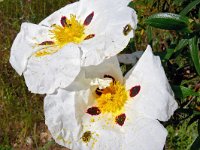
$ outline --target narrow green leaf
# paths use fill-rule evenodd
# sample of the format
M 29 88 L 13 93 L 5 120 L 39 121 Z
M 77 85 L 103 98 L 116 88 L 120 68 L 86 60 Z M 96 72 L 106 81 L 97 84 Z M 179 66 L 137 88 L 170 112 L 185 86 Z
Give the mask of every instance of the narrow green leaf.
M 166 52 L 162 54 L 161 59 L 165 61 L 168 61 L 174 53 L 180 53 L 184 47 L 188 44 L 188 40 L 186 39 L 181 39 L 178 44 L 177 44 L 175 48 L 169 48 L 165 51 Z
M 170 59 L 174 52 L 174 49 L 168 48 L 166 51 L 166 53 L 163 59 L 165 60 L 165 61 Z
M 193 114 L 193 110 L 191 109 L 186 109 L 180 108 L 176 110 L 177 113 L 182 114 L 186 114 L 190 116 Z
M 182 15 L 187 15 L 187 13 L 193 9 L 195 6 L 196 8 L 196 4 L 197 6 L 200 2 L 200 0 L 196 0 L 192 2 L 187 5 L 179 14 Z
M 186 39 L 181 39 L 175 49 L 175 52 L 181 51 L 188 43 L 188 40 Z
M 190 39 L 189 40 L 190 54 L 194 64 L 196 70 L 199 76 L 200 74 L 200 62 L 199 55 L 198 42 L 197 37 L 192 37 L 194 38 Z
M 188 123 L 187 127 L 188 126 L 189 126 L 195 122 L 199 120 L 200 120 L 200 115 L 195 115 L 197 116 L 192 117 Z
M 179 121 L 187 119 L 193 114 L 193 110 L 191 109 L 186 109 L 180 108 L 176 110 L 176 115 L 178 115 Z
M 147 28 L 147 32 L 148 44 L 152 45 L 153 38 L 152 35 L 152 27 L 148 26 Z
M 171 86 L 175 94 L 175 97 L 178 98 L 186 98 L 188 96 L 199 96 L 200 94 L 196 92 L 195 93 L 192 89 L 182 86 L 173 85 Z
M 189 25 L 189 18 L 186 17 L 181 15 L 170 13 L 156 13 L 158 14 L 154 14 L 147 18 L 147 20 L 145 20 L 145 23 L 153 27 L 160 28 L 160 29 L 173 30 L 181 30 L 186 29 Z
M 198 136 L 193 143 L 191 147 L 191 150 L 199 150 L 200 148 L 200 136 Z

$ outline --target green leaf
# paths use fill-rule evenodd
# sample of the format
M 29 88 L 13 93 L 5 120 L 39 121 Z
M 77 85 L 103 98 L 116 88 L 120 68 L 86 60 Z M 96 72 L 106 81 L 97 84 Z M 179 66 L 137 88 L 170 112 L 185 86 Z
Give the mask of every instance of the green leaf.
M 198 47 L 198 42 L 197 37 L 192 37 L 194 38 L 190 39 L 189 40 L 190 54 L 194 64 L 196 70 L 198 74 L 199 76 L 200 74 L 200 63 L 199 54 L 198 50 L 199 52 Z
M 132 0 L 128 5 L 128 7 L 132 8 L 133 10 L 134 8 L 134 2 Z
M 180 13 L 180 15 L 188 15 L 186 14 L 190 11 L 195 7 L 196 7 L 196 4 L 197 6 L 200 2 L 200 0 L 196 0 L 192 2 L 187 5 Z
M 200 148 L 200 136 L 198 136 L 193 143 L 191 147 L 191 150 L 199 150 Z
M 186 39 L 181 39 L 178 44 L 177 44 L 175 48 L 169 48 L 165 51 L 166 52 L 162 54 L 161 59 L 164 61 L 168 61 L 174 53 L 180 53 L 184 47 L 188 44 L 188 40 Z
M 175 52 L 181 51 L 188 43 L 188 40 L 186 39 L 181 39 L 175 49 Z
M 183 2 L 183 0 L 174 0 L 173 3 L 174 4 L 175 4 L 179 6 L 181 6 L 181 5 Z
M 153 27 L 160 28 L 160 29 L 173 30 L 182 30 L 188 27 L 189 25 L 189 19 L 186 17 L 181 15 L 170 13 L 159 13 L 152 15 L 146 20 L 145 19 L 145 23 Z
M 193 110 L 191 109 L 186 109 L 180 108 L 176 110 L 176 115 L 177 115 L 179 119 L 178 118 L 179 121 L 187 119 L 193 114 Z
M 166 61 L 170 59 L 174 52 L 174 49 L 168 48 L 166 51 L 165 55 L 163 59 Z
M 148 44 L 152 45 L 153 38 L 152 33 L 152 29 L 149 25 L 147 28 L 147 34 Z
M 198 115 L 194 116 L 194 117 L 189 120 L 191 121 L 189 121 L 187 126 L 189 126 L 195 122 L 200 120 L 200 115 Z
M 180 108 L 175 111 L 179 114 L 186 114 L 190 116 L 193 114 L 193 110 L 191 109 L 186 109 Z
M 200 94 L 196 92 L 195 93 L 192 89 L 182 86 L 173 85 L 171 86 L 175 94 L 175 97 L 178 98 L 186 98 L 188 96 L 199 96 Z
M 198 128 L 197 126 L 198 130 L 198 134 L 200 135 L 200 120 L 198 120 Z

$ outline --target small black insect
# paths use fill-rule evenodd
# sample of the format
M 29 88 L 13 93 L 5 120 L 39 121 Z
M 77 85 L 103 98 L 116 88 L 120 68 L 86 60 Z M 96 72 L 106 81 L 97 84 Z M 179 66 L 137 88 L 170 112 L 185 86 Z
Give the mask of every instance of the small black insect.
M 131 25 L 129 24 L 127 24 L 123 29 L 123 33 L 126 37 L 132 29 Z

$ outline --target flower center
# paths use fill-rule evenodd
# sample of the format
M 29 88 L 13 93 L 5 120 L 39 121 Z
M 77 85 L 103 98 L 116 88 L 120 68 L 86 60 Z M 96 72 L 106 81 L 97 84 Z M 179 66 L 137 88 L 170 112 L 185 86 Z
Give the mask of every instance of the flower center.
M 73 43 L 79 43 L 83 41 L 85 37 L 85 32 L 84 34 L 85 26 L 79 22 L 76 18 L 76 16 L 71 14 L 69 19 L 65 17 L 62 17 L 61 22 L 62 26 L 60 25 L 53 25 L 53 29 L 51 30 L 50 31 L 52 35 L 52 37 L 51 37 L 57 46 L 62 47 L 67 44 L 72 42 Z
M 122 85 L 119 81 L 115 81 L 111 83 L 110 86 L 107 87 L 101 91 L 101 95 L 96 99 L 97 103 L 97 107 L 99 108 L 102 113 L 118 113 L 122 111 L 126 102 L 128 99 L 128 92 L 126 90 L 124 85 Z

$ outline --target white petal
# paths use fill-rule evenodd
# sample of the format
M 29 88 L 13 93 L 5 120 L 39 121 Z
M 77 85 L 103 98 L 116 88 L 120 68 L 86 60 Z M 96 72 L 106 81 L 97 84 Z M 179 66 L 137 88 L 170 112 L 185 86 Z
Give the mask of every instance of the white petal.
M 62 8 L 56 11 L 52 14 L 39 23 L 39 25 L 42 25 L 50 27 L 51 26 L 54 24 L 61 25 L 60 21 L 62 17 L 63 16 L 70 17 L 70 14 L 76 15 L 76 11 L 77 12 L 79 8 L 79 4 L 81 3 L 78 2 L 74 2 L 76 3 L 69 4 Z
M 59 89 L 57 94 L 51 95 L 47 95 L 44 100 L 44 106 L 45 122 L 47 126 L 53 137 L 58 144 L 62 145 L 71 149 L 73 149 L 73 146 L 76 141 L 78 142 L 79 132 L 81 128 L 80 124 L 77 122 L 75 108 L 75 92 L 70 92 L 63 90 Z
M 37 57 L 34 56 L 30 57 L 29 62 L 28 60 L 27 68 L 24 73 L 25 80 L 28 87 L 31 92 L 36 93 L 42 94 L 47 93 L 52 93 L 58 88 L 64 88 L 68 86 L 76 77 L 80 71 L 80 51 L 78 47 L 76 45 L 72 44 L 68 44 L 68 45 L 64 47 L 57 52 L 53 54 L 45 56 Z
M 120 63 L 126 64 L 130 64 L 135 65 L 141 56 L 142 56 L 143 52 L 144 51 L 138 51 L 136 52 L 135 52 L 131 54 L 120 54 L 117 56 Z
M 96 130 L 95 132 L 99 136 L 95 137 L 96 141 L 93 147 L 92 148 L 96 150 L 122 150 L 122 145 L 124 140 L 124 136 L 123 133 L 118 132 L 114 130 L 110 129 L 111 130 Z M 129 149 L 125 149 L 123 150 L 127 150 Z
M 139 93 L 132 99 L 132 109 L 139 111 L 143 113 L 147 116 L 151 118 L 158 119 L 162 121 L 164 121 L 168 120 L 177 108 L 177 104 L 174 98 L 174 95 L 171 89 L 167 79 L 159 57 L 153 55 L 152 51 L 150 46 L 149 45 L 138 62 L 127 74 L 125 78 L 126 78 L 126 86 L 128 90 L 135 86 L 140 85 L 141 89 Z
M 127 46 L 130 39 L 130 38 L 134 37 L 134 30 L 136 29 L 137 23 L 137 17 L 135 11 L 127 6 L 124 2 L 108 0 L 109 1 L 101 0 L 96 0 L 98 1 L 93 1 L 90 3 L 88 3 L 88 6 L 84 8 L 81 12 L 81 16 L 82 15 L 86 18 L 92 11 L 94 11 L 94 15 L 93 19 L 91 23 L 86 30 L 86 34 L 95 34 L 95 37 L 87 41 L 81 42 L 80 46 L 83 52 L 85 59 L 82 64 L 83 66 L 96 65 L 100 63 L 106 58 L 112 57 L 121 51 Z M 125 35 L 123 31 L 126 26 L 126 25 L 130 25 L 133 30 L 130 31 L 129 34 Z M 81 1 L 82 5 L 84 5 L 83 1 L 85 0 Z M 86 15 L 84 16 L 84 14 L 88 14 Z
M 128 0 L 100 0 L 90 1 L 84 0 L 80 0 L 80 7 L 81 5 L 79 12 L 78 11 L 79 16 L 83 16 L 82 20 L 83 19 L 85 19 L 88 14 L 92 12 L 90 11 L 94 11 L 100 14 L 101 14 L 108 11 L 113 10 L 116 12 L 116 10 L 117 10 L 121 7 L 125 7 L 132 1 Z M 87 4 L 87 8 L 86 6 Z
M 162 150 L 165 144 L 167 134 L 167 130 L 156 120 L 140 117 L 136 117 L 133 121 L 132 124 L 129 120 L 126 126 L 124 127 L 125 133 L 123 145 L 123 149 L 126 150 Z
M 115 80 L 117 80 L 121 82 L 122 84 L 123 82 L 123 77 L 119 64 L 117 57 L 112 57 L 108 59 L 106 59 L 100 64 L 96 66 L 92 66 L 84 67 L 85 73 L 85 77 L 88 78 L 94 79 L 95 78 L 103 78 L 105 74 L 106 75 L 109 75 L 115 78 Z
M 91 90 L 85 90 L 77 92 L 76 93 L 61 89 L 58 89 L 57 93 L 52 94 L 45 97 L 44 104 L 45 122 L 47 126 L 53 137 L 57 143 L 71 149 L 76 150 L 85 149 L 90 150 L 91 146 L 91 144 L 89 148 L 87 143 L 83 142 L 82 137 L 84 133 L 85 132 L 86 132 L 84 124 L 85 120 L 83 116 L 86 115 L 86 111 L 89 105 L 90 107 L 91 103 L 91 99 L 92 101 L 94 98 L 90 91 Z M 90 144 L 95 140 L 91 139 Z
M 44 27 L 29 23 L 24 23 L 21 25 L 21 29 L 19 33 L 15 39 L 11 48 L 11 51 L 10 62 L 14 69 L 21 75 L 25 69 L 27 64 L 28 58 L 37 50 L 33 47 L 35 47 L 35 45 L 41 43 L 41 42 L 50 40 L 47 35 L 48 35 L 48 28 Z

